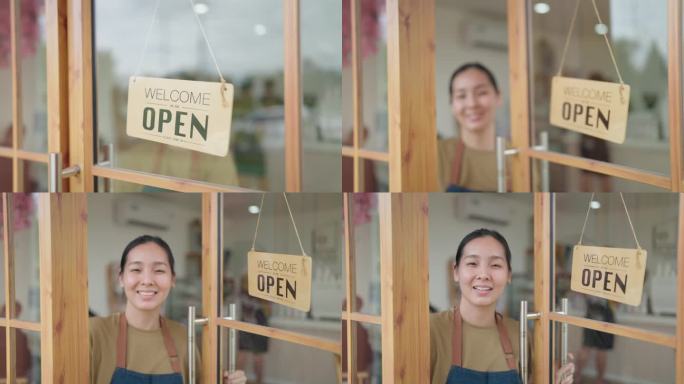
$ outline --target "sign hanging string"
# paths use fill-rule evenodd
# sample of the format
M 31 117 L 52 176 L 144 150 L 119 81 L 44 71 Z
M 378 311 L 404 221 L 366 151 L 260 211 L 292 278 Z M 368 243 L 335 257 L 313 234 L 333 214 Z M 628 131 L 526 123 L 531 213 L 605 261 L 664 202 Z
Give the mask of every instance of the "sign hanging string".
M 562 70 L 564 66 L 565 59 L 573 29 L 575 24 L 577 15 L 581 0 L 577 0 L 575 10 L 573 15 L 563 51 L 559 68 L 557 74 L 558 76 L 562 76 Z M 624 84 L 622 77 L 613 52 L 612 48 L 606 32 L 603 35 L 611 58 L 619 79 L 620 84 Z M 592 0 L 592 4 L 598 21 L 602 26 L 603 24 L 601 17 L 596 4 L 596 0 Z
M 194 0 L 189 0 L 191 10 L 198 25 L 218 74 L 221 84 L 221 93 L 223 100 L 223 105 L 228 107 L 228 101 L 224 93 L 227 89 L 225 80 L 221 72 L 215 55 L 199 16 L 194 10 Z M 150 34 L 153 26 L 156 21 L 160 2 L 160 0 L 156 0 L 154 10 L 152 16 L 152 20 L 149 25 L 145 36 L 142 54 L 140 57 L 134 73 L 134 77 L 138 77 L 143 62 L 146 54 L 149 41 Z
M 637 246 L 637 249 L 641 250 L 642 248 L 640 246 L 627 208 L 622 192 L 620 192 L 621 201 L 625 211 L 632 232 Z M 591 197 L 585 218 L 580 237 L 578 244 L 582 246 L 582 241 L 586 226 L 589 214 L 591 210 L 591 204 L 594 200 L 595 193 L 592 193 Z
M 282 195 L 284 198 L 289 214 L 302 254 L 303 255 L 307 255 L 303 247 L 299 233 L 297 229 L 289 203 L 285 192 L 283 192 Z M 261 198 L 255 231 L 251 251 L 255 250 L 256 239 L 260 223 L 260 218 L 263 206 L 264 201 L 265 193 L 263 193 Z

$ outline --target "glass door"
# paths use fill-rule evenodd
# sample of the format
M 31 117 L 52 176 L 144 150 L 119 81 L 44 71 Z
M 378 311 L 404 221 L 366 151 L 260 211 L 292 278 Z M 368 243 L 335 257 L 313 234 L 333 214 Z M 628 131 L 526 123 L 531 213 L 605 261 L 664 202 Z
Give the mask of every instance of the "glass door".
M 540 244 L 535 276 L 537 294 L 543 299 L 536 309 L 541 312 L 540 321 L 535 324 L 535 333 L 535 361 L 547 361 L 535 369 L 535 379 L 547 381 L 554 377 L 565 352 L 573 354 L 576 367 L 575 382 L 617 382 L 680 383 L 684 380 L 681 361 L 682 307 L 681 291 L 674 288 L 682 285 L 678 270 L 682 267 L 681 237 L 682 197 L 677 194 L 624 194 L 638 242 L 648 252 L 644 290 L 639 305 L 628 305 L 571 290 L 572 250 L 580 238 L 584 219 L 589 211 L 582 244 L 586 245 L 625 248 L 635 248 L 634 239 L 625 216 L 625 210 L 618 194 L 596 194 L 590 206 L 590 194 L 538 194 L 535 202 L 538 220 L 535 225 L 537 239 L 536 243 Z

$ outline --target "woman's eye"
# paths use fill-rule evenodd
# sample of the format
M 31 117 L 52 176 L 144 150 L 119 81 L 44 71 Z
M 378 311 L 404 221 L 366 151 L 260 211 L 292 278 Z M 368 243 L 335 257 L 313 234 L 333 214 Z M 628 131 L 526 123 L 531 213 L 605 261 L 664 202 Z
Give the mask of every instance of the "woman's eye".
M 163 270 L 157 270 L 154 272 L 159 273 L 164 273 L 167 271 Z
M 140 272 L 140 269 L 136 268 L 129 270 L 132 272 Z
M 478 265 L 474 262 L 471 262 L 467 263 L 467 266 L 474 266 Z
M 491 266 L 494 268 L 501 268 L 501 265 L 496 264 Z

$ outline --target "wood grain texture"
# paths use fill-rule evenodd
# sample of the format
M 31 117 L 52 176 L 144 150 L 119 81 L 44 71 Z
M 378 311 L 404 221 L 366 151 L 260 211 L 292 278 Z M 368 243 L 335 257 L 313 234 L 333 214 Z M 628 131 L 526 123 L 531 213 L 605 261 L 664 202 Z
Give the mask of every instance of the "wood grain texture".
M 68 100 L 68 53 L 67 48 L 68 44 L 67 37 L 67 0 L 45 0 L 46 23 L 45 27 L 46 39 L 47 92 L 47 123 L 48 151 L 62 154 L 62 164 L 66 167 L 70 165 L 69 148 L 69 134 L 68 115 L 69 109 Z M 69 179 L 63 181 L 63 191 L 69 192 Z
M 429 315 L 428 280 L 428 256 L 429 252 L 428 229 L 428 193 L 410 193 L 396 194 L 384 193 L 378 194 L 379 202 L 381 269 L 381 298 L 383 383 L 427 383 L 430 376 Z
M 337 355 L 341 355 L 341 347 L 338 341 L 315 337 L 290 331 L 286 331 L 270 327 L 240 321 L 230 320 L 223 318 L 219 318 L 216 323 L 222 327 L 235 329 L 239 331 L 250 333 L 301 345 L 317 349 L 330 352 Z
M 423 192 L 438 191 L 437 168 L 437 144 L 435 100 L 435 38 L 435 0 L 386 0 L 387 22 L 388 129 L 390 162 L 389 186 L 390 192 Z
M 551 331 L 549 321 L 549 313 L 552 309 L 552 300 L 549 288 L 551 284 L 550 266 L 553 256 L 551 248 L 552 228 L 551 218 L 552 210 L 552 197 L 550 193 L 534 193 L 534 301 L 535 305 L 534 312 L 541 312 L 541 317 L 534 329 L 533 353 L 534 369 L 531 376 L 535 383 L 547 382 L 550 376 L 550 362 L 551 356 L 549 351 L 551 343 Z M 530 312 L 534 311 L 530 307 Z
M 13 224 L 12 194 L 3 192 L 2 197 L 3 226 L 4 284 L 4 290 L 5 294 L 4 301 L 6 308 L 4 315 L 6 324 L 4 329 L 6 340 L 5 346 L 6 350 L 1 352 L 5 356 L 6 377 L 10 383 L 16 379 L 16 372 L 15 368 L 16 358 L 16 331 L 10 326 L 15 313 L 14 257 L 13 234 L 12 222 Z
M 532 158 L 549 161 L 549 162 L 586 170 L 623 179 L 659 187 L 668 190 L 672 188 L 671 179 L 666 176 L 629 167 L 570 155 L 548 151 L 542 151 L 529 148 L 522 151 Z
M 356 312 L 356 271 L 355 254 L 356 244 L 354 238 L 354 231 L 352 227 L 353 219 L 353 194 L 345 193 L 343 196 L 343 209 L 345 248 L 345 289 L 346 305 L 343 311 L 346 316 L 345 322 L 346 332 L 346 340 L 342 340 L 343 345 L 347 345 L 347 367 L 346 372 L 350 378 L 351 384 L 355 382 L 357 377 L 356 356 L 356 324 L 351 318 L 351 313 Z
M 366 189 L 361 184 L 361 177 L 360 160 L 358 156 L 358 150 L 360 146 L 360 133 L 363 128 L 363 82 L 362 71 L 361 36 L 361 23 L 360 0 L 349 0 L 350 8 L 351 22 L 351 58 L 352 80 L 352 98 L 353 118 L 352 127 L 354 156 L 353 157 L 353 192 L 359 192 Z
M 12 148 L 0 147 L 0 157 L 15 158 L 21 160 L 36 162 L 48 165 L 48 157 L 49 157 L 47 153 L 43 153 L 21 150 L 15 150 Z
M 357 312 L 349 313 L 343 310 L 342 315 L 343 320 L 349 319 L 358 322 L 371 324 L 382 325 L 382 321 L 381 316 L 362 313 Z
M 171 190 L 179 192 L 256 192 L 245 188 L 228 186 L 167 176 L 163 176 L 147 172 L 137 171 L 125 169 L 105 167 L 96 165 L 92 167 L 92 176 L 103 177 L 141 185 L 149 186 Z
M 284 86 L 285 130 L 285 172 L 286 184 L 285 191 L 290 192 L 301 192 L 302 178 L 301 153 L 301 106 L 302 90 L 301 72 L 300 10 L 300 0 L 283 0 L 284 20 Z
M 92 26 L 92 0 L 74 0 L 68 2 L 68 63 L 69 101 L 68 105 L 69 143 L 69 163 L 65 166 L 79 165 L 81 169 L 80 173 L 70 179 L 70 190 L 76 192 L 94 192 L 94 178 L 92 174 L 92 167 L 94 163 L 94 155 L 93 151 L 94 135 L 93 86 L 92 81 L 93 77 L 92 40 L 93 33 Z
M 507 7 L 509 74 L 509 82 L 511 91 L 510 100 L 510 117 L 511 147 L 521 149 L 527 148 L 531 146 L 530 130 L 530 110 L 531 102 L 529 85 L 530 81 L 529 75 L 530 67 L 528 61 L 529 54 L 527 8 L 527 1 L 507 0 Z M 521 152 L 511 158 L 511 174 L 513 192 L 530 192 L 531 184 L 530 159 L 527 153 Z
M 661 345 L 666 347 L 675 348 L 676 344 L 676 336 L 670 335 L 665 333 L 650 331 L 622 325 L 574 316 L 569 316 L 556 313 L 551 313 L 548 318 L 553 321 L 566 323 L 575 326 L 590 329 L 642 341 L 653 344 Z
M 342 146 L 342 156 L 383 162 L 389 162 L 389 153 L 364 149 L 361 148 L 355 149 L 352 147 L 346 146 Z
M 670 160 L 670 169 L 672 181 L 671 190 L 678 191 L 682 181 L 682 131 L 684 122 L 682 118 L 682 107 L 684 99 L 682 93 L 682 70 L 684 63 L 682 57 L 682 4 L 681 0 L 668 0 L 668 16 L 667 20 L 668 40 L 668 109 L 669 130 Z
M 202 193 L 202 308 L 203 312 L 202 316 L 209 319 L 208 323 L 202 327 L 202 343 L 201 347 L 202 355 L 202 383 L 219 382 L 215 376 L 218 371 L 217 357 L 219 335 L 216 321 L 219 313 L 218 302 L 220 288 L 218 279 L 219 261 L 222 257 L 222 241 L 221 224 L 222 212 L 221 208 L 222 194 L 214 193 Z
M 89 364 L 82 363 L 89 360 L 88 313 L 88 297 L 83 293 L 88 291 L 87 236 L 87 195 L 72 193 L 62 194 L 39 194 L 39 210 L 41 321 L 41 370 L 43 382 L 64 384 L 69 383 L 85 383 L 89 381 Z

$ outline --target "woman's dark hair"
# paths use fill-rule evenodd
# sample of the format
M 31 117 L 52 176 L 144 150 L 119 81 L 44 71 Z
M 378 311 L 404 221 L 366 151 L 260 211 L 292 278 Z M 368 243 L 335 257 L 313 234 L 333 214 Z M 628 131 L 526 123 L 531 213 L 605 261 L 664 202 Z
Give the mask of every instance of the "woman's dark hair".
M 167 255 L 168 262 L 173 276 L 175 276 L 175 270 L 174 266 L 175 262 L 172 252 L 168 244 L 162 239 L 160 237 L 148 235 L 141 235 L 128 243 L 123 252 L 120 262 L 120 275 L 123 271 L 127 261 L 127 257 L 130 251 L 134 248 L 140 245 L 148 243 L 154 243 L 161 247 L 165 251 Z
M 478 238 L 485 237 L 491 237 L 498 241 L 501 244 L 505 251 L 505 255 L 509 271 L 511 271 L 511 252 L 508 244 L 506 240 L 498 231 L 484 228 L 480 228 L 471 232 L 464 237 L 461 241 L 458 247 L 457 252 L 455 259 L 456 263 L 456 266 L 458 266 L 463 255 L 463 251 L 465 246 L 471 241 Z
M 448 85 L 449 91 L 450 101 L 453 97 L 453 89 L 452 87 L 454 79 L 460 74 L 465 71 L 471 69 L 476 69 L 482 71 L 488 78 L 497 93 L 499 93 L 498 85 L 495 77 L 491 71 L 486 67 L 482 64 L 478 62 L 470 62 L 462 65 L 455 70 L 452 74 Z

